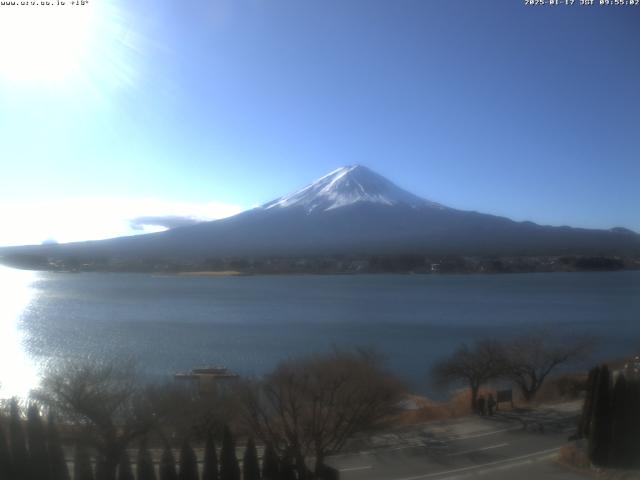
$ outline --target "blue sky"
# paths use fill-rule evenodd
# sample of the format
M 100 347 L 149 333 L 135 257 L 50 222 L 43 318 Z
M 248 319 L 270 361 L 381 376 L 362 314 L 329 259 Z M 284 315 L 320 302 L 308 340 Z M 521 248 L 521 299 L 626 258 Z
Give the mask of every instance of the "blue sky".
M 139 215 L 175 215 L 214 218 L 257 205 L 295 189 L 344 164 L 365 164 L 412 192 L 447 205 L 549 224 L 607 228 L 620 225 L 640 231 L 640 7 L 526 6 L 521 1 L 351 0 L 219 0 L 149 1 L 92 0 L 85 7 L 0 7 L 0 26 L 0 213 L 6 221 L 0 244 L 37 243 L 49 237 L 64 241 L 134 233 L 126 222 Z

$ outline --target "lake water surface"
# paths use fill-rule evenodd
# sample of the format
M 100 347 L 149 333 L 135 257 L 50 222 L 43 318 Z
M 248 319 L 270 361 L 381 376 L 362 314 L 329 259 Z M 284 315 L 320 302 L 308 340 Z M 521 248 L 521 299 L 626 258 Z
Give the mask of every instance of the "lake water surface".
M 640 347 L 640 272 L 488 275 L 401 275 L 186 277 L 143 274 L 26 272 L 3 268 L 0 272 L 2 291 L 0 372 L 1 396 L 24 392 L 35 385 L 43 361 L 57 358 L 135 355 L 145 373 L 157 377 L 203 365 L 224 365 L 244 375 L 265 373 L 283 358 L 329 349 L 333 346 L 373 346 L 388 356 L 390 366 L 409 381 L 417 391 L 429 391 L 426 372 L 433 362 L 451 352 L 459 343 L 479 337 L 501 337 L 542 328 L 559 335 L 582 333 L 601 336 L 600 357 L 627 355 Z

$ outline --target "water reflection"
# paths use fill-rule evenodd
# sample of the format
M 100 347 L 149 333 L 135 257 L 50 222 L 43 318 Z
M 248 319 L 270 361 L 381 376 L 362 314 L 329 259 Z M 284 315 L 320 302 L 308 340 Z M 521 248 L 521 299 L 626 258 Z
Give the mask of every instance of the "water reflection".
M 33 285 L 38 276 L 38 272 L 16 270 L 0 266 L 0 398 L 7 398 L 13 396 L 25 396 L 38 384 L 38 370 L 36 365 L 26 352 L 25 345 L 25 333 L 21 327 L 21 319 L 34 298 L 35 292 Z

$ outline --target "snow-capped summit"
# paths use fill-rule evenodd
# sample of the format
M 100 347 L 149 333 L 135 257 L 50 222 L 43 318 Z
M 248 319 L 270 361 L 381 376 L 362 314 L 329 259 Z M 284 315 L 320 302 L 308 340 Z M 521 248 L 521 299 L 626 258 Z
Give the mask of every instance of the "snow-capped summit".
M 421 198 L 399 187 L 390 181 L 366 167 L 359 165 L 353 165 L 339 168 L 320 178 L 308 186 L 266 204 L 262 208 L 267 209 L 297 207 L 302 207 L 309 213 L 316 211 L 326 211 L 358 203 L 367 203 L 394 206 L 402 205 L 414 208 L 427 207 L 443 209 L 442 205 Z

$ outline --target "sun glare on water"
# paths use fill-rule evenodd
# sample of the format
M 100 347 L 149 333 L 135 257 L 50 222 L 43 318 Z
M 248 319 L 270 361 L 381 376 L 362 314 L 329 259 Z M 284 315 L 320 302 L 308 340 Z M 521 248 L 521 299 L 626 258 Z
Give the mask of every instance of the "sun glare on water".
M 37 385 L 38 381 L 37 367 L 29 357 L 24 348 L 24 335 L 20 327 L 20 320 L 23 313 L 29 305 L 34 295 L 32 285 L 36 277 L 37 272 L 15 270 L 0 266 L 0 291 L 2 291 L 2 299 L 0 303 L 0 398 L 8 398 L 13 396 L 24 397 L 28 395 L 29 391 Z

